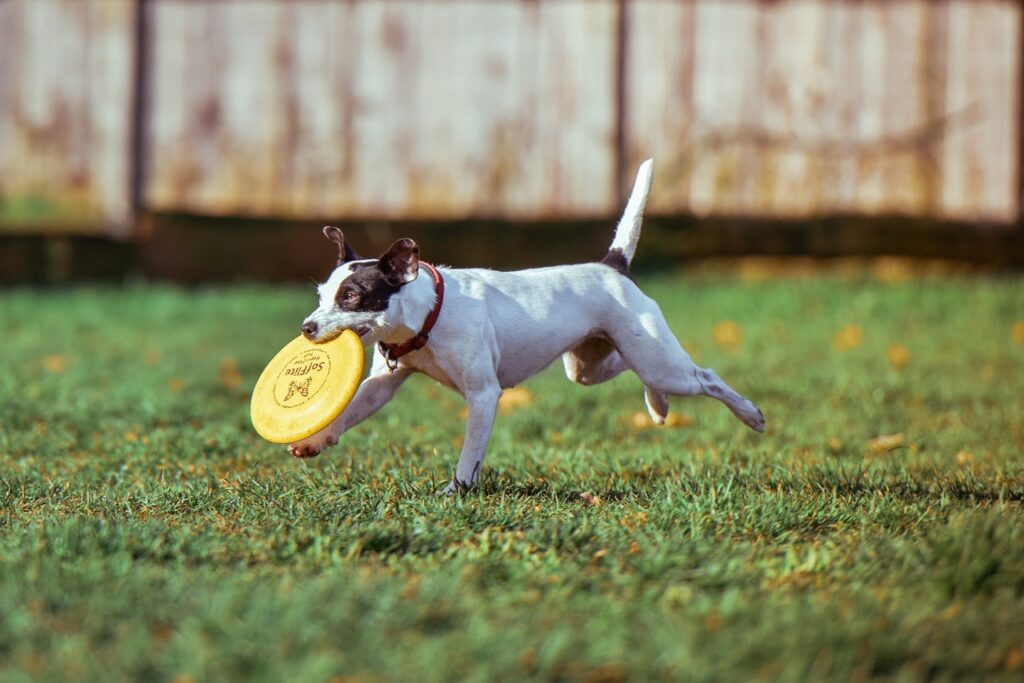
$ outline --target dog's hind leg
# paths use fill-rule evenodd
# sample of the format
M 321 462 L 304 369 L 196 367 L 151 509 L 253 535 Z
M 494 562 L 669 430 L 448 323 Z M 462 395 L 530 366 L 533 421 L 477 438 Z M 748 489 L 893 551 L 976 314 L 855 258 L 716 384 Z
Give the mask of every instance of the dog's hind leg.
M 763 413 L 753 402 L 739 394 L 721 379 L 713 370 L 705 368 L 699 368 L 695 366 L 697 380 L 701 387 L 701 394 L 717 399 L 722 402 L 742 421 L 753 430 L 763 433 L 767 427 Z
M 696 366 L 671 332 L 660 311 L 653 301 L 646 299 L 643 310 L 634 318 L 613 332 L 613 338 L 626 364 L 637 374 L 647 387 L 646 396 L 649 410 L 655 411 L 665 404 L 664 395 L 690 396 L 705 395 L 721 401 L 745 424 L 756 431 L 763 432 L 765 428 L 764 416 L 754 403 L 737 393 L 712 370 Z
M 629 368 L 610 340 L 600 337 L 588 337 L 563 354 L 563 363 L 567 377 L 574 382 L 586 386 L 594 385 L 608 381 Z
M 563 355 L 563 362 L 568 379 L 585 386 L 597 384 L 610 380 L 629 368 L 625 361 L 610 341 L 600 337 L 591 337 L 584 340 Z M 669 408 L 667 396 L 647 386 L 645 390 L 645 401 L 652 420 L 657 424 L 664 424 Z

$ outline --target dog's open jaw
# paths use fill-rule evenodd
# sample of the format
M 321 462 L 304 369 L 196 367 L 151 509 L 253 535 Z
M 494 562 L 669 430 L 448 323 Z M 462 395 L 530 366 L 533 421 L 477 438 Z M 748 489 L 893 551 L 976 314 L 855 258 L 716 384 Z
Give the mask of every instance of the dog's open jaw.
M 337 338 L 345 329 L 351 329 L 358 334 L 365 346 L 375 342 L 390 329 L 400 324 L 392 301 L 405 285 L 415 280 L 418 273 L 418 248 L 413 240 L 403 239 L 394 243 L 388 251 L 378 259 L 359 259 L 339 263 L 326 282 L 318 286 L 319 306 L 304 321 L 303 326 L 313 322 L 315 331 L 306 333 L 307 337 L 318 344 Z M 330 240 L 339 242 L 339 262 L 345 258 L 343 238 L 336 239 L 324 229 Z

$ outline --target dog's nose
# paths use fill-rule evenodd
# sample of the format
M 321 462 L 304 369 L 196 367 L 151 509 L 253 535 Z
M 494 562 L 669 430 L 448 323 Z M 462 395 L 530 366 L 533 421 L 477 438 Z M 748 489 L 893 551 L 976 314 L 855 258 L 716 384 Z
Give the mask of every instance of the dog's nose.
M 318 330 L 318 324 L 313 321 L 305 321 L 301 327 L 302 332 L 307 339 L 312 339 L 313 335 L 315 335 Z

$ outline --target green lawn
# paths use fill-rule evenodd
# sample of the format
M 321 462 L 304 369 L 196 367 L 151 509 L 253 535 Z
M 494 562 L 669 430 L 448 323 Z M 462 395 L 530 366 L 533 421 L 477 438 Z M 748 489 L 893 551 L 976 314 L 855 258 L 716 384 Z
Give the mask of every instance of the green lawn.
M 165 287 L 7 290 L 0 299 L 0 681 L 45 680 L 247 681 L 798 680 L 889 678 L 900 680 L 1022 679 L 1024 672 L 1024 282 L 1019 278 L 921 278 L 885 283 L 864 272 L 754 282 L 717 274 L 641 278 L 690 353 L 765 410 L 770 431 L 757 436 L 712 399 L 675 399 L 676 427 L 655 429 L 639 424 L 643 390 L 632 375 L 591 389 L 569 383 L 555 366 L 526 385 L 531 397 L 498 419 L 481 491 L 451 499 L 436 497 L 455 464 L 463 425 L 461 398 L 423 378 L 411 379 L 394 402 L 319 459 L 302 463 L 254 435 L 248 420 L 248 391 L 262 368 L 315 304 L 313 288 L 242 287 L 188 291 Z

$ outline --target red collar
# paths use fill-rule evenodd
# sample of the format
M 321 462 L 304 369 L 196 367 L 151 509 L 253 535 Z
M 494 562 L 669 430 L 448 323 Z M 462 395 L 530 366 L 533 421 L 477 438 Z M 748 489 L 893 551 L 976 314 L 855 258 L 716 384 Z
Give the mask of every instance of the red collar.
M 398 344 L 387 344 L 383 342 L 378 342 L 379 349 L 387 361 L 389 369 L 393 372 L 397 367 L 399 358 L 413 351 L 421 349 L 426 345 L 429 339 L 429 333 L 438 319 L 444 299 L 444 281 L 439 271 L 432 265 L 424 261 L 420 261 L 420 266 L 427 269 L 433 278 L 436 295 L 435 305 L 428 315 L 419 333 L 408 341 Z

